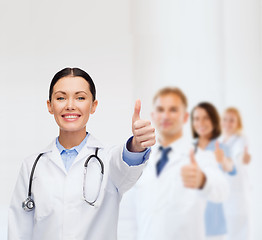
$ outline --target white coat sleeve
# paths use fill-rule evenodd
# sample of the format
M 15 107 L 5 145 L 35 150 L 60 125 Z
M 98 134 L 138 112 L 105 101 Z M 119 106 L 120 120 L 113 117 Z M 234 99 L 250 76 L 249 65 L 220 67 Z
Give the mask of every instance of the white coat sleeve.
M 210 152 L 205 151 L 197 154 L 196 157 L 201 169 L 205 175 L 206 177 L 206 182 L 202 190 L 200 190 L 200 194 L 204 196 L 207 200 L 218 203 L 224 201 L 228 198 L 229 194 L 229 184 L 225 175 L 221 169 L 219 169 L 219 166 L 215 159 L 214 153 L 210 151 Z
M 12 198 L 11 203 L 9 210 L 8 217 L 8 240 L 28 240 L 32 239 L 33 223 L 34 214 L 34 210 L 30 212 L 26 212 L 22 207 L 22 202 L 27 198 L 28 194 L 28 190 L 30 170 L 26 166 L 25 161 L 22 165 L 17 181 Z
M 232 147 L 231 152 L 231 157 L 235 164 L 237 171 L 242 168 L 243 168 L 244 165 L 243 160 L 243 156 L 246 145 L 247 147 L 247 142 L 245 138 L 243 137 L 239 137 L 238 139 Z
M 141 175 L 144 168 L 146 164 L 146 161 L 143 163 L 139 165 L 135 166 L 129 166 L 123 159 L 123 147 L 114 147 L 110 152 L 110 163 L 109 176 L 117 189 L 120 195 L 122 196 L 122 194 L 131 188 L 137 181 Z

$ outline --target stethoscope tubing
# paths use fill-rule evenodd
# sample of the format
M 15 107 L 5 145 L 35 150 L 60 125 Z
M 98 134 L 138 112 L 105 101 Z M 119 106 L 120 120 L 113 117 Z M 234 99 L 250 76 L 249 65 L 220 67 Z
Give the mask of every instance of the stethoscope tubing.
M 84 168 L 85 170 L 84 174 L 83 193 L 85 202 L 86 202 L 92 206 L 94 206 L 94 204 L 96 201 L 99 195 L 101 189 L 101 185 L 103 180 L 104 170 L 104 166 L 103 161 L 97 156 L 99 148 L 96 148 L 95 154 L 90 155 L 86 160 L 84 164 Z M 87 167 L 89 162 L 93 157 L 98 160 L 99 164 L 100 162 L 102 178 L 101 179 L 100 186 L 99 190 L 98 195 L 94 201 L 90 202 L 86 200 L 85 195 L 85 189 L 84 185 L 86 178 Z M 26 203 L 29 201 L 30 201 L 33 203 L 33 207 L 34 206 L 34 202 L 32 198 L 32 185 L 35 169 L 39 160 L 44 153 L 40 153 L 35 160 L 31 170 L 29 182 L 28 195 L 26 200 L 22 203 L 22 207 L 23 207 L 25 211 L 29 211 L 33 210 L 34 207 L 32 208 L 28 208 Z

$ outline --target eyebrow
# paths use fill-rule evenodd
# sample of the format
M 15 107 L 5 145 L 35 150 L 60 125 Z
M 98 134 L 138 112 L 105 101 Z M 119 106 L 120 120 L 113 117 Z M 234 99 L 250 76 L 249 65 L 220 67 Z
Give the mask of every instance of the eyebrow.
M 66 92 L 62 91 L 57 91 L 53 94 L 61 93 L 65 95 L 66 95 Z M 84 94 L 89 95 L 84 91 L 79 91 L 74 94 L 86 93 Z
M 88 94 L 84 91 L 79 91 L 74 94 L 85 93 L 87 96 Z

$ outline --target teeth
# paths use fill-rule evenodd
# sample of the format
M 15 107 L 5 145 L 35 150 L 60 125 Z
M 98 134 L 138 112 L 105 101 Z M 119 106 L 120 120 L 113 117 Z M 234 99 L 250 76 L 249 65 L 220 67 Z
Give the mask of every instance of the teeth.
M 71 119 L 74 119 L 78 117 L 79 116 L 73 115 L 68 115 L 63 118 Z

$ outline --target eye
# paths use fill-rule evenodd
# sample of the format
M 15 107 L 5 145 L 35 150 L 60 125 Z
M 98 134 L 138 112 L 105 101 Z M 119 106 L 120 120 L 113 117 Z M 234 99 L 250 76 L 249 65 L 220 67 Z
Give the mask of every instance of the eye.
M 79 97 L 76 99 L 81 100 L 85 100 L 85 97 Z
M 159 112 L 163 112 L 165 110 L 163 108 L 159 107 L 157 107 L 156 111 Z
M 177 112 L 179 110 L 176 108 L 171 108 L 171 112 Z
M 193 117 L 193 121 L 198 121 L 200 119 L 197 117 Z
M 57 100 L 64 100 L 66 98 L 62 97 L 58 97 Z

